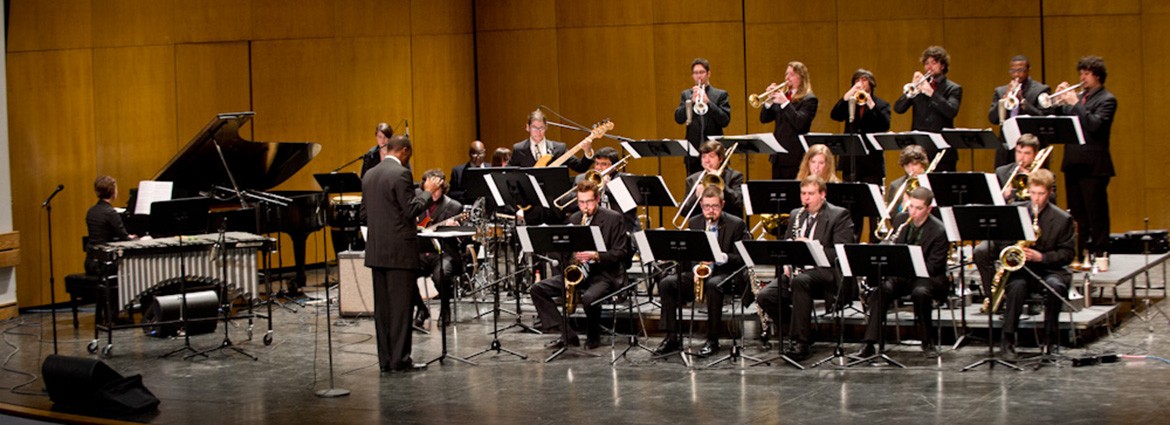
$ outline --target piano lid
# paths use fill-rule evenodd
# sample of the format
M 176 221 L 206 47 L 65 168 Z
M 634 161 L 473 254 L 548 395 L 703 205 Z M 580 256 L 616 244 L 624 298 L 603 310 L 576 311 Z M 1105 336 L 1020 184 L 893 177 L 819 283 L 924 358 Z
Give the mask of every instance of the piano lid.
M 175 156 L 156 174 L 153 180 L 174 182 L 176 188 L 193 189 L 206 189 L 213 185 L 232 187 L 231 182 L 216 151 L 216 140 L 222 150 L 225 159 L 240 189 L 268 190 L 282 183 L 300 170 L 320 152 L 321 144 L 309 142 L 255 142 L 243 139 L 239 134 L 239 129 L 252 118 L 254 112 L 220 113 L 213 119 Z

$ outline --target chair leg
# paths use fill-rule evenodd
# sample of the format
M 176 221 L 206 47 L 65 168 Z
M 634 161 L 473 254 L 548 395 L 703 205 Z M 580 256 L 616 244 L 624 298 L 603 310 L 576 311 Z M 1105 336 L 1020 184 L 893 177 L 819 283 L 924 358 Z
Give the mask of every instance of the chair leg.
M 79 328 L 78 313 L 78 302 L 75 296 L 70 293 L 70 302 L 72 313 L 73 327 L 75 330 Z

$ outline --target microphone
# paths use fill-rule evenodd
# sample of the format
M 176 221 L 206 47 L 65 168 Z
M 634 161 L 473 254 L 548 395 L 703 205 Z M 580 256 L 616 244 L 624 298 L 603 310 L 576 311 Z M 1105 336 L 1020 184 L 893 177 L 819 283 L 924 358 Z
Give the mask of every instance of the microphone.
M 64 188 L 63 184 L 59 184 L 49 197 L 42 203 L 42 207 L 47 207 L 53 198 L 60 192 L 64 189 Z
M 405 129 L 404 133 L 405 137 L 409 138 L 410 136 L 410 131 L 409 124 L 408 120 L 405 120 L 404 118 Z

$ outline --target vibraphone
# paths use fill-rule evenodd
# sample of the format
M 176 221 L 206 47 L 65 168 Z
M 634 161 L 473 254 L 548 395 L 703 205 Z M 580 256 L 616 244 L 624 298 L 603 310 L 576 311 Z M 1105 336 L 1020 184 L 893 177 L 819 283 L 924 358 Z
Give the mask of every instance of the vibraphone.
M 226 282 L 231 289 L 241 290 L 246 299 L 250 299 L 257 294 L 258 277 L 257 252 L 265 246 L 269 239 L 262 236 L 244 232 L 224 232 L 225 253 L 213 249 L 220 235 L 216 233 L 107 243 L 101 248 L 111 254 L 117 266 L 118 288 L 117 306 L 121 309 L 129 309 L 143 295 L 148 293 L 166 281 L 184 276 L 193 277 L 206 277 Z M 226 258 L 226 277 L 224 265 L 219 262 Z

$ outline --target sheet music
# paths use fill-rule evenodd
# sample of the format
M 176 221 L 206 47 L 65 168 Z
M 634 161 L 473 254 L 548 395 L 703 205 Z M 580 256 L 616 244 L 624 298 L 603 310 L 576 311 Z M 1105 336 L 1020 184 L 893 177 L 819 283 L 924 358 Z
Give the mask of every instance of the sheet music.
M 528 226 L 517 226 L 516 228 L 518 237 L 520 241 L 521 245 L 521 252 L 526 253 L 533 253 L 533 247 L 528 232 Z
M 889 212 L 883 196 L 881 195 L 879 187 L 876 185 L 871 183 L 866 185 L 870 190 L 871 195 L 873 198 L 874 204 L 878 206 L 882 219 L 889 219 Z
M 151 211 L 151 205 L 153 202 L 168 201 L 172 199 L 173 187 L 173 182 L 167 181 L 158 181 L 144 180 L 139 182 L 137 200 L 135 207 L 135 215 L 149 215 Z
M 761 140 L 771 149 L 782 154 L 788 153 L 788 151 L 781 146 L 773 133 L 768 132 L 766 133 L 757 133 L 734 136 L 718 135 L 712 135 L 708 136 L 709 140 L 724 142 L 725 141 L 748 140 Z
M 646 236 L 645 231 L 638 231 L 633 234 L 635 242 L 638 248 L 642 262 L 645 264 L 651 263 L 655 261 L 651 247 Z
M 606 188 L 614 197 L 621 212 L 625 213 L 638 207 L 637 205 L 621 177 L 620 176 L 606 183 Z

